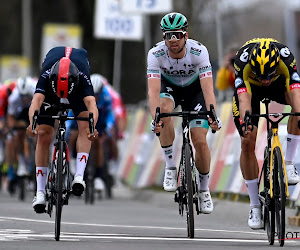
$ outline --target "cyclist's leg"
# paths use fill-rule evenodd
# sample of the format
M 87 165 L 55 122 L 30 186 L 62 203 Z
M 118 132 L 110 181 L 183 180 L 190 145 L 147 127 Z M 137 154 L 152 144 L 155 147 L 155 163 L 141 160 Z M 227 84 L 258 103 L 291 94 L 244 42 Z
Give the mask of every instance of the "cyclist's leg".
M 162 118 L 164 124 L 164 128 L 162 130 L 159 138 L 161 146 L 163 150 L 164 156 L 166 163 L 164 179 L 163 184 L 165 191 L 175 191 L 177 188 L 177 173 L 173 151 L 173 142 L 175 138 L 175 133 L 173 123 L 171 117 Z M 172 112 L 177 105 L 178 89 L 173 85 L 169 83 L 166 79 L 162 77 L 161 81 L 160 104 L 161 113 L 165 113 Z
M 289 184 L 296 184 L 300 181 L 300 177 L 294 165 L 294 160 L 300 138 L 300 131 L 298 127 L 298 117 L 294 116 L 290 116 L 288 121 L 287 132 L 288 130 L 287 141 L 287 145 L 285 159 L 286 168 L 288 181 Z M 289 96 L 286 91 L 285 94 L 285 99 L 287 104 L 291 105 L 291 101 Z M 296 112 L 292 108 L 291 112 Z
M 33 207 L 36 212 L 39 213 L 45 212 L 44 211 L 46 203 L 45 188 L 47 177 L 47 173 L 49 162 L 50 145 L 52 141 L 54 129 L 54 120 L 50 119 L 43 119 L 39 118 L 38 121 L 39 126 L 38 131 L 36 147 L 35 153 L 36 171 L 37 191 L 33 201 Z M 56 110 L 45 109 L 45 105 L 44 103 L 40 109 L 40 115 L 47 114 L 57 114 Z M 47 107 L 49 104 L 47 101 Z
M 103 144 L 102 131 L 96 126 L 97 129 L 100 136 L 96 141 L 93 141 L 92 145 L 92 149 L 94 153 L 94 159 L 95 175 L 94 184 L 95 190 L 102 191 L 105 189 L 104 181 L 105 175 L 104 177 L 103 165 L 104 161 Z
M 257 159 L 255 153 L 255 147 L 258 123 L 258 119 L 252 119 L 252 122 L 254 125 L 253 131 L 250 133 L 250 137 L 246 138 L 241 136 L 241 150 L 240 161 L 241 171 L 247 187 L 250 200 L 250 209 L 248 221 L 248 225 L 253 229 L 259 229 L 262 227 L 261 206 L 258 196 L 258 173 L 259 171 Z M 236 91 L 233 97 L 233 107 L 232 109 L 234 121 L 237 129 L 239 132 L 239 127 L 242 122 L 240 119 L 239 110 L 239 103 Z M 256 99 L 252 94 L 252 113 L 258 114 L 260 111 L 260 100 Z

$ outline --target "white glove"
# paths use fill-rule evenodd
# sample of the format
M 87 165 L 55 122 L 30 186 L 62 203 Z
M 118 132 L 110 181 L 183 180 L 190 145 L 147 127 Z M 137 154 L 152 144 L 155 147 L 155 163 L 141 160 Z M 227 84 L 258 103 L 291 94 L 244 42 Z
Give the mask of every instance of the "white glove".
M 156 126 L 155 127 L 155 122 L 153 119 L 150 124 L 150 128 L 153 133 L 154 133 Z
M 219 117 L 217 117 L 217 121 L 218 129 L 221 129 L 222 125 L 222 123 Z

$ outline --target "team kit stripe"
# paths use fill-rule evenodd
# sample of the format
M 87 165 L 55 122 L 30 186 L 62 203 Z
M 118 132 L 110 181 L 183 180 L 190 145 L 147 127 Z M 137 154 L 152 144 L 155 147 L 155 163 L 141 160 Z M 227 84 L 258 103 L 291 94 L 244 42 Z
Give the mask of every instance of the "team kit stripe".
M 68 93 L 68 79 L 69 77 L 67 72 L 69 72 L 70 64 L 70 59 L 65 57 L 60 60 L 59 70 L 59 74 L 57 86 L 57 92 L 61 98 L 66 98 Z

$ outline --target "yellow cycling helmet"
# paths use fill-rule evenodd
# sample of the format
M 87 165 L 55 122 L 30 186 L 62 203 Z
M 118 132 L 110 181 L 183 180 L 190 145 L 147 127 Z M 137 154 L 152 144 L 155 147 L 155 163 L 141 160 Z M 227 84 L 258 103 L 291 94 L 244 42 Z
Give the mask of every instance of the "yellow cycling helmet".
M 279 50 L 273 42 L 267 39 L 265 39 L 255 44 L 251 52 L 250 59 L 250 65 L 253 72 L 257 77 L 260 80 L 265 79 L 269 80 L 273 78 L 276 72 L 277 68 L 279 64 L 280 57 L 280 53 Z

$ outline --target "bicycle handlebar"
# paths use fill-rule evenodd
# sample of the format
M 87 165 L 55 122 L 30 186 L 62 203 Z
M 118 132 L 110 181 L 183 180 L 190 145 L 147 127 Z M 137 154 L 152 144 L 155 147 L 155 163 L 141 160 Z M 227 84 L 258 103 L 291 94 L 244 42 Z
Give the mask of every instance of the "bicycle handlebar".
M 59 121 L 74 120 L 88 121 L 89 123 L 89 129 L 90 133 L 94 136 L 94 122 L 93 113 L 91 112 L 89 113 L 89 117 L 71 117 L 73 116 L 68 117 L 66 114 L 54 115 L 40 115 L 38 114 L 38 110 L 35 110 L 33 117 L 32 129 L 32 133 L 33 133 L 36 127 L 38 118 L 45 118 L 59 120 Z
M 246 128 L 247 128 L 246 124 L 246 120 L 248 123 L 250 120 L 250 118 L 257 117 L 263 117 L 267 119 L 267 120 L 273 124 L 279 124 L 281 120 L 285 118 L 287 116 L 300 116 L 300 112 L 279 113 L 275 113 L 257 114 L 251 114 L 250 116 L 250 111 L 248 110 L 246 110 L 244 120 Z M 279 118 L 278 120 L 274 120 L 270 119 L 270 117 Z M 300 121 L 298 121 L 298 128 L 300 128 Z
M 210 104 L 210 110 L 208 111 L 186 111 L 176 112 L 164 113 L 160 113 L 160 107 L 158 107 L 157 106 L 154 120 L 155 122 L 155 126 L 158 124 L 161 118 L 175 116 L 183 117 L 187 117 L 205 115 L 209 116 L 212 120 L 213 122 L 218 120 L 217 119 L 216 112 L 215 113 L 214 105 L 212 104 Z M 212 133 L 214 133 L 217 131 L 213 130 L 212 129 Z M 156 133 L 157 136 L 160 136 L 160 133 Z

